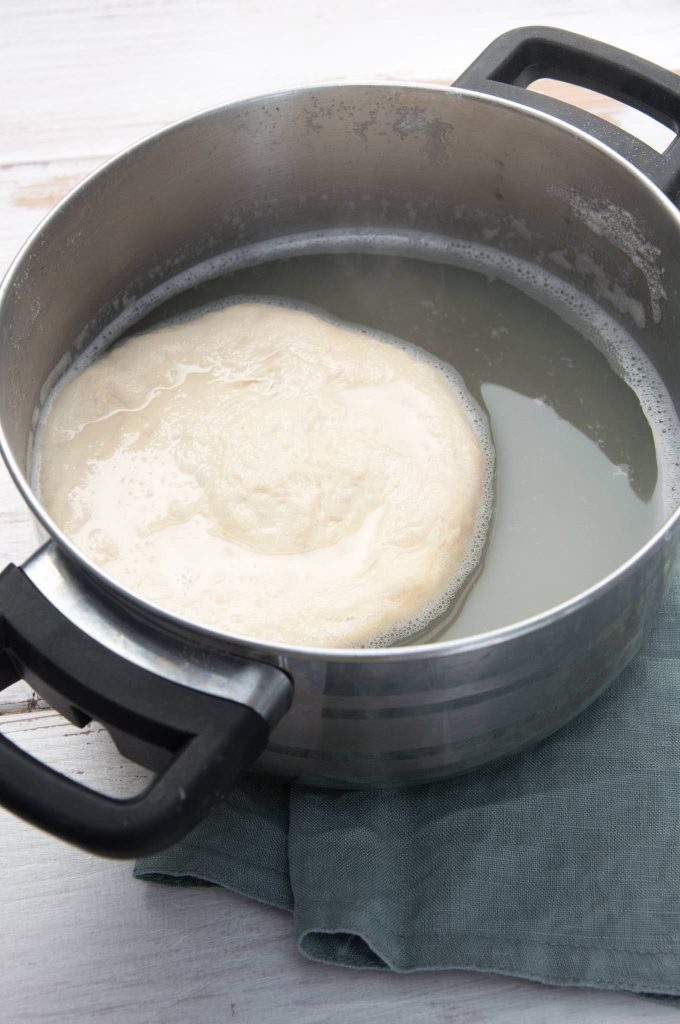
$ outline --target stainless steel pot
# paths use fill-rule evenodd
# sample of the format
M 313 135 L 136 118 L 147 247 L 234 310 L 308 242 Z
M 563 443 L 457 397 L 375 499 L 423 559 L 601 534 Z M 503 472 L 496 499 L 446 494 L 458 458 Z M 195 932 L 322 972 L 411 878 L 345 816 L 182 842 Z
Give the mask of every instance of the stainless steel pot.
M 94 717 L 107 726 L 124 754 L 160 771 L 151 787 L 135 800 L 115 801 L 67 780 L 0 738 L 0 801 L 21 815 L 90 850 L 126 857 L 167 845 L 187 831 L 249 765 L 317 785 L 394 786 L 440 779 L 511 753 L 552 733 L 593 700 L 635 655 L 657 611 L 678 547 L 679 510 L 633 558 L 589 591 L 526 622 L 470 639 L 380 650 L 328 650 L 277 645 L 212 632 L 173 617 L 128 592 L 83 557 L 50 520 L 28 482 L 31 434 L 39 404 L 69 352 L 85 346 L 124 311 L 142 312 L 152 289 L 157 297 L 179 272 L 231 250 L 315 232 L 318 246 L 335 227 L 423 232 L 479 242 L 493 222 L 497 247 L 532 262 L 555 250 L 584 251 L 645 310 L 634 333 L 680 407 L 680 214 L 671 201 L 680 189 L 680 142 L 660 155 L 612 126 L 522 88 L 536 77 L 558 77 L 618 96 L 677 129 L 680 123 L 680 79 L 643 61 L 580 37 L 545 28 L 512 31 L 496 41 L 451 89 L 399 84 L 343 84 L 296 90 L 216 108 L 161 131 L 109 162 L 70 194 L 34 233 L 9 271 L 0 294 L 0 447 L 20 492 L 51 538 L 24 566 L 9 566 L 0 577 L 0 683 L 7 685 L 24 674 L 47 700 L 79 725 Z M 562 276 L 618 316 L 594 276 L 564 267 Z

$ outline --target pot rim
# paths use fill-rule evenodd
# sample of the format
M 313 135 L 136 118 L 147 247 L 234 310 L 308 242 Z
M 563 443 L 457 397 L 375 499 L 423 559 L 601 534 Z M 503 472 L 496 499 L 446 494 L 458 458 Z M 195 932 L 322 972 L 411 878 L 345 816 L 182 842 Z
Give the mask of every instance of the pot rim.
M 385 662 L 453 656 L 508 642 L 565 618 L 615 586 L 639 565 L 680 524 L 680 504 L 643 546 L 615 569 L 592 585 L 561 603 L 510 625 L 458 639 L 384 648 L 344 648 L 301 646 L 262 640 L 244 635 L 222 632 L 178 616 L 139 596 L 111 577 L 82 553 L 51 519 L 11 450 L 0 418 L 0 453 L 12 479 L 30 510 L 65 555 L 106 591 L 111 592 L 156 625 L 184 632 L 188 630 L 204 641 L 269 656 L 298 660 L 318 660 L 338 662 Z M 445 94 L 456 101 L 470 97 L 489 106 L 508 108 L 539 122 L 544 122 L 599 150 L 637 180 L 675 223 L 680 234 L 680 211 L 655 183 L 632 163 L 586 132 L 558 118 L 515 101 L 460 87 L 396 80 L 367 79 L 312 83 L 241 98 L 206 108 L 152 132 L 133 143 L 97 167 L 63 197 L 36 226 L 13 259 L 0 284 L 0 311 L 26 258 L 45 229 L 96 180 L 110 173 L 131 153 L 153 144 L 157 139 L 195 122 L 207 120 L 216 114 L 306 93 L 362 88 Z

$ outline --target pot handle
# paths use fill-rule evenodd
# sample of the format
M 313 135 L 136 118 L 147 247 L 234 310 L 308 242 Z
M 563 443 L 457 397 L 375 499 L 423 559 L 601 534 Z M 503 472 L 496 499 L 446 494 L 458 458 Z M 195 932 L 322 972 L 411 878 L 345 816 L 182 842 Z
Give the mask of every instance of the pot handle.
M 556 117 L 586 132 L 611 148 L 635 165 L 672 199 L 678 200 L 680 184 L 680 77 L 650 62 L 614 47 L 575 33 L 548 27 L 523 27 L 506 32 L 493 41 L 456 81 L 455 86 L 515 101 Z M 662 154 L 620 128 L 569 104 L 526 89 L 532 82 L 545 77 L 589 88 L 620 101 L 654 118 L 676 132 L 676 137 Z
M 63 776 L 0 735 L 0 804 L 35 825 L 92 853 L 121 858 L 141 856 L 165 848 L 183 837 L 225 795 L 265 748 L 273 721 L 246 704 L 172 682 L 144 668 L 98 642 L 63 615 L 34 584 L 24 569 L 11 564 L 0 575 L 0 690 L 25 677 L 49 703 L 80 728 L 94 718 L 107 727 L 122 750 L 127 745 L 139 763 L 162 767 L 147 789 L 131 799 L 114 799 Z M 245 672 L 263 670 L 265 683 L 280 695 L 279 710 L 284 710 L 290 702 L 290 681 L 279 669 L 235 659 Z

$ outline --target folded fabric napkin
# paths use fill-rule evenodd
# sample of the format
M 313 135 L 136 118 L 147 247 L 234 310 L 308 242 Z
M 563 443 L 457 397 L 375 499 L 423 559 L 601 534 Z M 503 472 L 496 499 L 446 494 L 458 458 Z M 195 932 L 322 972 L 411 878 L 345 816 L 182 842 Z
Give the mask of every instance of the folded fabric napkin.
M 677 576 L 666 599 L 659 622 L 640 654 L 604 696 L 567 727 L 531 750 L 464 777 L 398 791 L 332 791 L 305 787 L 253 774 L 186 839 L 168 851 L 139 861 L 136 876 L 169 884 L 213 883 L 293 912 L 300 952 L 311 958 L 345 966 L 403 971 L 458 968 L 510 974 L 551 983 L 680 996 L 680 580 Z

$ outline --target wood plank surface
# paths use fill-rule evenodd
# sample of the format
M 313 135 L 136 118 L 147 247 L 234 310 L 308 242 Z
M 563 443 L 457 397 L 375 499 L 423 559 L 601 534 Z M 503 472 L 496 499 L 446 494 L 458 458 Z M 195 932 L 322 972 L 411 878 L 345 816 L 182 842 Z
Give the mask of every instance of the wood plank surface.
M 2 0 L 0 55 L 0 272 L 50 207 L 105 158 L 146 133 L 193 111 L 241 96 L 305 82 L 357 78 L 398 78 L 448 83 L 501 31 L 522 24 L 551 24 L 601 38 L 672 68 L 680 68 L 680 3 L 676 0 L 577 3 L 535 2 L 472 4 L 438 0 L 346 0 L 338 5 L 296 0 L 287 5 L 235 0 Z M 9 1024 L 103 1021 L 130 1024 L 211 1024 L 223 1021 L 327 1024 L 407 1021 L 416 1024 L 505 1024 L 662 1022 L 677 1019 L 677 1010 L 622 994 L 548 988 L 512 979 L 457 972 L 439 972 L 407 977 L 336 969 L 309 963 L 297 953 L 290 916 L 216 889 L 168 890 L 133 881 L 129 865 L 98 860 L 54 841 L 0 810 L 0 947 L 5 960 L 0 1020 Z M 147 773 L 122 761 L 104 731 L 94 724 L 81 731 L 65 722 L 21 683 L 0 695 L 0 728 L 26 749 L 71 775 L 119 796 L 141 788 Z M 25 558 L 37 544 L 36 529 L 4 469 L 0 467 L 0 565 Z M 634 130 L 639 121 L 608 100 L 595 100 L 598 112 Z

